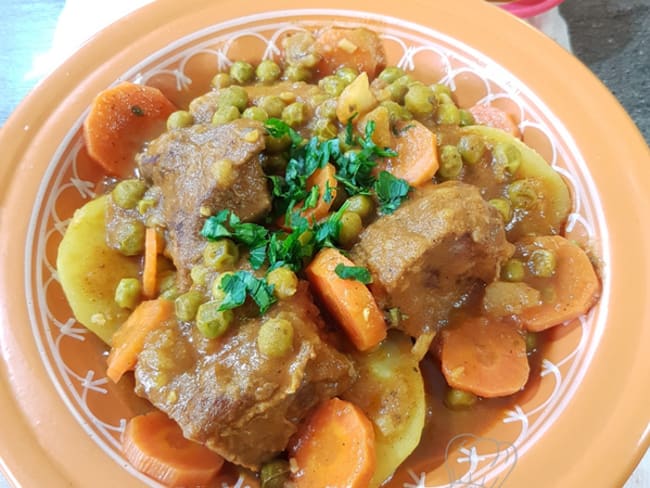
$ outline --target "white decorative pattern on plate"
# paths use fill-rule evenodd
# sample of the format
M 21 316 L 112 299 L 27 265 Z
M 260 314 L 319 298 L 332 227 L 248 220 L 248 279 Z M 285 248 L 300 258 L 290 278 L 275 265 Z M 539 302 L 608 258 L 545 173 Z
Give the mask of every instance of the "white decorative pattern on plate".
M 104 347 L 99 340 L 75 322 L 68 307 L 60 304 L 65 301 L 55 270 L 56 250 L 73 211 L 94 196 L 95 185 L 102 176 L 87 155 L 81 139 L 81 117 L 61 145 L 44 178 L 30 226 L 33 239 L 28 250 L 26 267 L 32 328 L 44 362 L 60 395 L 87 433 L 112 457 L 125 467 L 119 449 L 119 437 L 127 418 L 142 407 L 129 391 L 130 385 L 114 385 L 106 379 Z M 525 141 L 533 147 L 563 175 L 571 187 L 574 203 L 567 230 L 571 237 L 587 243 L 596 235 L 604 235 L 604 227 L 595 202 L 590 199 L 590 181 L 584 162 L 559 123 L 538 99 L 510 74 L 475 50 L 435 31 L 395 19 L 363 14 L 364 24 L 382 33 L 390 62 L 412 72 L 425 81 L 445 83 L 451 87 L 461 107 L 484 102 L 506 107 L 517 116 Z M 481 436 L 470 432 L 459 435 L 448 441 L 443 464 L 425 467 L 427 472 L 399 471 L 394 485 L 403 487 L 501 486 L 518 460 L 555 420 L 570 400 L 588 365 L 601 329 L 603 316 L 597 308 L 589 317 L 557 328 L 556 339 L 548 349 L 538 386 L 508 412 L 502 422 Z M 208 89 L 213 73 L 230 65 L 232 58 L 255 60 L 278 57 L 278 41 L 287 32 L 334 22 L 347 25 L 359 25 L 340 20 L 340 16 L 350 17 L 350 12 L 311 10 L 261 15 L 220 24 L 177 41 L 143 61 L 119 78 L 158 86 L 181 107 Z M 234 471 L 218 482 L 224 486 L 254 486 L 254 481 Z M 76 359 L 81 348 L 94 353 L 95 362 L 91 364 Z M 127 466 L 131 473 L 152 486 L 158 485 Z M 607 255 L 604 243 L 593 249 L 599 255 Z M 105 408 L 110 397 L 111 409 Z

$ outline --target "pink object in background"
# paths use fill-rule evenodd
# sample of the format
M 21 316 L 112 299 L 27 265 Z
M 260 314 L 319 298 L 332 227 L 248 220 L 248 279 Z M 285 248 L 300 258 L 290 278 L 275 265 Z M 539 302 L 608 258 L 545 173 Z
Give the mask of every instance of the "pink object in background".
M 502 8 L 519 17 L 524 18 L 532 17 L 543 13 L 555 7 L 565 0 L 517 0 L 511 2 L 505 3 L 501 5 Z

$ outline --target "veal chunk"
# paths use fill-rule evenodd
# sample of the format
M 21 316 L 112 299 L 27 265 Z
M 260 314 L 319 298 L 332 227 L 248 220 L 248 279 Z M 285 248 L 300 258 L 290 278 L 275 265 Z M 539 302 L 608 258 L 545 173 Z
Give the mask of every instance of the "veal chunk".
M 293 297 L 281 301 L 264 317 L 236 319 L 224 336 L 217 339 L 204 339 L 195 327 L 177 323 L 150 333 L 139 356 L 135 371 L 136 391 L 178 423 L 187 438 L 202 443 L 232 462 L 255 470 L 285 449 L 298 424 L 316 404 L 338 395 L 349 388 L 356 378 L 356 372 L 350 359 L 322 340 L 318 332 L 318 312 L 307 291 L 307 286 L 304 282 Z M 267 357 L 257 348 L 257 334 L 264 319 L 278 316 L 291 322 L 294 332 L 292 350 L 281 357 Z
M 259 162 L 258 155 L 264 148 L 264 129 L 259 122 L 242 119 L 223 125 L 196 125 L 167 132 L 149 144 L 145 151 L 138 156 L 139 167 L 144 177 L 152 180 L 161 190 L 162 214 L 169 230 L 170 252 L 178 272 L 180 288 L 184 289 L 188 284 L 189 270 L 201 255 L 205 242 L 199 233 L 206 217 L 202 213 L 230 209 L 244 221 L 258 220 L 270 210 L 271 198 L 267 183 Z
M 414 337 L 429 331 L 434 331 L 446 321 L 450 311 L 478 281 L 491 282 L 496 276 L 502 262 L 512 254 L 514 247 L 506 241 L 502 220 L 497 211 L 484 201 L 476 187 L 458 182 L 449 182 L 438 185 L 431 185 L 418 190 L 393 214 L 382 217 L 365 229 L 351 253 L 354 261 L 369 268 L 373 276 L 373 291 L 384 308 L 398 307 L 407 317 L 398 326 Z

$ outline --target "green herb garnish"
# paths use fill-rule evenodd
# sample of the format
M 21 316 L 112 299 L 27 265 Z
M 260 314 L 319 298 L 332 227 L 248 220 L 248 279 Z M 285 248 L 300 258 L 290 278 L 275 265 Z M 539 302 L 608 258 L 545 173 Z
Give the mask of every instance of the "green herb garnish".
M 220 284 L 220 288 L 225 292 L 225 296 L 219 308 L 219 311 L 232 309 L 241 306 L 245 301 L 247 296 L 250 296 L 258 306 L 261 314 L 265 313 L 277 299 L 273 293 L 273 286 L 268 284 L 264 279 L 258 278 L 248 271 L 238 271 L 234 273 L 224 275 Z
M 377 179 L 374 184 L 374 189 L 380 204 L 380 211 L 385 214 L 391 214 L 396 210 L 407 197 L 411 188 L 405 180 L 397 178 L 387 171 L 381 171 Z
M 364 284 L 368 284 L 372 282 L 372 277 L 369 270 L 365 267 L 353 266 L 347 266 L 342 264 L 338 264 L 335 268 L 335 272 L 340 278 L 345 279 L 355 280 L 360 282 Z

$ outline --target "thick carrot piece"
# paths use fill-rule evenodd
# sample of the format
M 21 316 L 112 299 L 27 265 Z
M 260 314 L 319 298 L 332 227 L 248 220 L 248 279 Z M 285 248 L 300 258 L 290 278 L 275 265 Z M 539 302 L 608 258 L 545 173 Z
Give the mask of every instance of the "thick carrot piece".
M 385 65 L 385 54 L 382 42 L 376 33 L 363 28 L 351 29 L 331 27 L 320 32 L 314 45 L 315 51 L 321 58 L 317 68 L 320 77 L 333 74 L 339 67 L 350 67 L 356 69 L 359 73 L 366 72 L 372 80 Z
M 511 395 L 521 390 L 527 382 L 530 370 L 526 350 L 525 338 L 514 325 L 481 317 L 482 318 L 470 318 L 441 331 L 442 338 L 440 355 L 442 372 L 451 387 L 476 394 L 483 397 L 497 397 Z
M 594 268 L 586 253 L 578 246 L 560 236 L 544 236 L 525 239 L 522 241 L 529 253 L 539 248 L 554 252 L 556 263 L 554 276 L 547 278 L 526 279 L 530 284 L 542 291 L 543 304 L 529 308 L 520 313 L 520 318 L 528 330 L 536 332 L 544 330 L 569 320 L 575 319 L 588 312 L 591 307 L 597 302 L 600 294 L 601 284 Z
M 116 86 L 100 92 L 93 101 L 89 113 L 84 122 L 84 135 L 89 155 L 110 174 L 124 177 L 132 168 L 135 156 L 145 142 L 155 137 L 164 131 L 167 117 L 177 109 L 158 88 L 124 82 Z
M 144 346 L 144 342 L 148 333 L 161 326 L 172 317 L 174 309 L 173 302 L 161 299 L 141 302 L 112 337 L 112 347 L 107 360 L 108 366 L 107 375 L 113 382 L 117 383 L 124 373 L 134 368 L 139 354 Z
M 361 282 L 354 280 L 340 278 L 335 271 L 336 265 L 354 266 L 353 262 L 341 254 L 338 250 L 331 248 L 325 248 L 319 252 L 305 270 L 306 275 L 315 292 L 320 298 L 330 312 L 339 323 L 358 350 L 363 351 L 369 350 L 381 342 L 386 337 L 387 331 L 384 317 L 369 289 Z
M 187 487 L 204 486 L 208 484 L 220 470 L 224 462 L 223 458 L 206 447 L 185 438 L 178 424 L 159 411 L 154 411 L 133 418 L 128 422 L 122 437 L 122 450 L 127 460 L 139 471 L 170 487 Z
M 145 236 L 145 246 L 144 263 L 142 279 L 143 285 L 143 293 L 145 297 L 152 298 L 156 295 L 157 287 L 157 256 L 159 252 L 159 239 L 158 234 L 155 228 L 147 228 Z
M 472 106 L 469 110 L 477 124 L 487 126 L 505 131 L 518 138 L 521 139 L 521 132 L 511 115 L 497 107 L 483 104 Z
M 333 398 L 321 404 L 307 419 L 293 438 L 289 447 L 290 456 L 296 461 L 298 469 L 293 478 L 297 488 L 332 487 L 367 488 L 375 470 L 376 462 L 373 425 L 360 408 L 351 403 L 337 398 Z
M 439 165 L 436 134 L 416 120 L 396 122 L 395 131 L 396 135 L 394 148 L 398 156 L 385 160 L 386 169 L 396 177 L 404 179 L 412 186 L 420 186 L 430 182 L 438 169 Z

